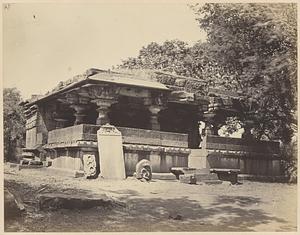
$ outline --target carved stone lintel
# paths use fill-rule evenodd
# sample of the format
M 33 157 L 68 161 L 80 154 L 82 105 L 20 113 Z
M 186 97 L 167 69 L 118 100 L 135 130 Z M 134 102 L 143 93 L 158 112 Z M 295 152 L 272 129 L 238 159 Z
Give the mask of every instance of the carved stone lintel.
M 115 99 L 119 92 L 120 88 L 115 87 L 111 86 L 90 86 L 92 87 L 88 87 L 87 90 L 88 93 L 90 98 L 95 99 Z

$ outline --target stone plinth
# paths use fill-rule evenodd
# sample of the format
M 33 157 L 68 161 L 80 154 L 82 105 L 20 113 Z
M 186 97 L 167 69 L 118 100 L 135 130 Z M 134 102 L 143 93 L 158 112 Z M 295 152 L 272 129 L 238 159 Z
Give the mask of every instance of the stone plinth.
M 100 162 L 100 173 L 103 178 L 108 179 L 126 179 L 124 157 L 123 153 L 122 140 L 121 132 L 117 130 L 114 126 L 108 125 L 103 125 L 97 132 L 98 146 Z

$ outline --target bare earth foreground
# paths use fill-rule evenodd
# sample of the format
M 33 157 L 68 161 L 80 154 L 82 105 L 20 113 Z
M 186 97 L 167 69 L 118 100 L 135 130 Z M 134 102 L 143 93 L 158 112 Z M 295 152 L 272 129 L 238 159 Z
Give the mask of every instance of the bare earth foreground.
M 89 180 L 82 178 L 73 178 L 50 174 L 44 169 L 25 169 L 18 171 L 5 166 L 5 185 L 12 193 L 18 193 L 25 204 L 26 211 L 18 219 L 10 219 L 5 221 L 5 231 L 44 232 L 59 232 L 66 231 L 71 232 L 82 231 L 97 232 L 104 231 L 108 232 L 121 231 L 142 231 L 146 232 L 153 231 L 258 231 L 296 231 L 297 217 L 297 186 L 277 183 L 262 183 L 246 181 L 239 185 L 220 184 L 216 185 L 195 185 L 183 184 L 177 181 L 155 180 L 148 183 L 139 181 L 133 178 L 129 178 L 123 181 L 110 181 L 101 179 Z M 98 207 L 80 210 L 71 210 L 65 209 L 42 211 L 38 210 L 36 194 L 54 192 L 75 195 L 93 194 L 94 195 L 103 194 L 125 203 L 125 207 L 104 208 Z

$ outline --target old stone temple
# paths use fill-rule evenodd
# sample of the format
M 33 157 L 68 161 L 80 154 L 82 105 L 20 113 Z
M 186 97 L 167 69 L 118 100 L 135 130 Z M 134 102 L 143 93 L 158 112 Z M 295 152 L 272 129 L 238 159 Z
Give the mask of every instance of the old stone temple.
M 26 147 L 23 151 L 23 156 L 31 156 L 39 159 L 51 167 L 62 170 L 76 172 L 86 172 L 86 164 L 90 164 L 87 159 L 91 158 L 95 168 L 96 177 L 100 174 L 101 152 L 98 145 L 97 136 L 97 131 L 107 124 L 114 126 L 120 132 L 126 177 L 134 174 L 137 163 L 144 158 L 150 161 L 154 173 L 169 173 L 171 167 L 216 168 L 239 168 L 242 174 L 280 175 L 279 143 L 269 141 L 256 141 L 245 138 L 232 138 L 218 136 L 218 129 L 224 125 L 227 117 L 236 116 L 240 109 L 239 94 L 230 93 L 210 88 L 206 82 L 187 77 L 179 76 L 160 71 L 142 70 L 122 70 L 108 71 L 96 69 L 89 69 L 83 74 L 61 83 L 51 91 L 42 96 L 34 96 L 22 104 L 24 108 L 27 120 L 26 125 Z M 200 134 L 199 129 L 200 120 L 205 123 L 205 128 Z M 244 137 L 250 133 L 246 129 Z M 113 161 L 104 164 L 117 164 Z M 112 141 L 111 149 L 115 147 Z

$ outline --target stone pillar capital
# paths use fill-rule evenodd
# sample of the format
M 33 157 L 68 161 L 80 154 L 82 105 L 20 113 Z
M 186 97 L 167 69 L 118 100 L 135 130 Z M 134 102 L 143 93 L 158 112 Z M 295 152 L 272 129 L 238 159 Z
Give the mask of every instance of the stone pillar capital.
M 116 99 L 112 98 L 108 99 L 110 98 L 95 98 L 97 99 L 92 99 L 91 102 L 97 105 L 98 109 L 104 109 L 108 108 L 113 104 L 119 102 Z
M 164 109 L 164 107 L 163 106 L 155 105 L 150 105 L 148 108 L 148 109 L 151 113 L 152 114 L 157 115 L 160 111 Z
M 109 97 L 105 98 L 100 98 L 92 99 L 91 102 L 96 104 L 97 106 L 98 117 L 96 121 L 96 124 L 99 125 L 109 124 L 109 122 L 108 113 L 111 106 L 113 104 L 118 102 L 117 99 L 116 99 L 112 97 L 108 98 Z
M 150 117 L 150 128 L 153 130 L 160 130 L 160 125 L 158 117 L 159 112 L 165 108 L 165 107 L 161 105 L 156 105 L 156 104 L 154 105 L 150 105 L 148 106 L 148 110 L 149 110 L 151 114 Z

